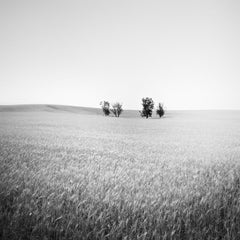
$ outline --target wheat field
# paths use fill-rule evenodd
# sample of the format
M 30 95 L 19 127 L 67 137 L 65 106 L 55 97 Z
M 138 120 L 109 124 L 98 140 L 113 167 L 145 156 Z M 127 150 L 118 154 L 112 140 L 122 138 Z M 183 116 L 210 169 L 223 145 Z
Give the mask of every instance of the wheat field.
M 177 111 L 169 112 L 164 119 L 144 119 L 131 115 L 120 118 L 104 117 L 99 114 L 84 114 L 66 111 L 47 111 L 43 109 L 37 111 L 0 111 L 0 239 L 157 239 L 236 239 L 240 238 L 240 111 Z

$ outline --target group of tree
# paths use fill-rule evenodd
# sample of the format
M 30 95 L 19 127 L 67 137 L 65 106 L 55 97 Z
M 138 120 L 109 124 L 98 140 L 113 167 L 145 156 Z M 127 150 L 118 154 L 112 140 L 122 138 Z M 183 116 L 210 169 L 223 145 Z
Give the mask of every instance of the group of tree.
M 147 118 L 152 117 L 152 113 L 154 108 L 154 101 L 150 98 L 146 97 L 148 98 L 142 98 L 142 104 L 143 108 L 141 112 L 140 110 L 140 113 L 142 117 L 146 117 Z M 156 108 L 156 113 L 160 118 L 164 116 L 165 112 L 163 106 L 163 104 L 161 103 L 159 103 L 157 109 Z
M 122 104 L 121 104 L 118 102 L 115 103 L 110 105 L 111 104 L 107 101 L 101 101 L 100 104 L 103 112 L 105 116 L 109 116 L 111 112 L 115 117 L 119 117 L 123 111 Z M 140 111 L 140 115 L 147 118 L 152 117 L 152 115 L 154 108 L 154 102 L 151 98 L 145 97 L 147 98 L 142 98 L 142 111 Z M 157 110 L 156 108 L 156 113 L 160 118 L 164 116 L 165 112 L 162 103 L 158 103 Z
M 111 106 L 110 108 L 110 103 L 107 101 L 104 101 L 100 102 L 100 104 L 102 108 L 103 112 L 105 116 L 109 116 L 112 112 L 115 117 L 119 117 L 123 111 L 122 106 L 123 105 L 118 102 L 111 104 Z

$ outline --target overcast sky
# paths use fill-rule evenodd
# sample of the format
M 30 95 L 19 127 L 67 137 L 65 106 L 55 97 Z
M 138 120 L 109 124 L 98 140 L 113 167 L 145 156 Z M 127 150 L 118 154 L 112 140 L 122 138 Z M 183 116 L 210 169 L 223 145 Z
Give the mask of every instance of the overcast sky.
M 222 0 L 181 1 L 119 0 L 38 0 L 0 0 L 0 104 L 26 104 L 39 103 L 73 105 L 99 107 L 100 100 L 121 101 L 127 109 L 140 109 L 142 97 L 152 97 L 156 103 L 163 102 L 167 109 L 240 109 L 240 1 Z

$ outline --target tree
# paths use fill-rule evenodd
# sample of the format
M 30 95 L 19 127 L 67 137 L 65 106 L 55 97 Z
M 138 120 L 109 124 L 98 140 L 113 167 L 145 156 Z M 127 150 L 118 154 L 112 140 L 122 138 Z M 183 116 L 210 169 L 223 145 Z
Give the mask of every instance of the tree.
M 109 110 L 114 114 L 115 117 L 119 117 L 122 112 L 123 112 L 122 106 L 123 105 L 118 102 L 117 102 L 113 104 L 112 105 L 112 109 Z
M 100 104 L 102 108 L 103 112 L 105 116 L 109 116 L 110 112 L 110 106 L 109 102 L 105 101 L 101 101 Z
M 157 111 L 156 109 L 156 114 L 159 115 L 160 119 L 163 115 L 164 117 L 165 112 L 163 108 L 163 104 L 159 103 L 158 106 Z
M 140 113 L 142 117 L 146 117 L 147 118 L 152 116 L 152 111 L 154 107 L 154 103 L 152 99 L 153 98 L 148 98 L 148 97 L 146 98 L 142 98 L 142 104 L 143 108 L 141 112 L 140 110 Z

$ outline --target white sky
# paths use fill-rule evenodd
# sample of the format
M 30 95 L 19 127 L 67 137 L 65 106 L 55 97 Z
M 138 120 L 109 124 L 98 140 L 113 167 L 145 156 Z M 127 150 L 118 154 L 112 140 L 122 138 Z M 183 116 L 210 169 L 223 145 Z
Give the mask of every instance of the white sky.
M 74 1 L 68 0 L 0 0 L 0 104 L 25 104 L 40 103 L 74 105 L 98 107 L 101 100 L 118 101 L 122 102 L 125 109 L 140 109 L 142 97 L 152 97 L 156 103 L 162 101 L 167 109 L 240 109 L 240 1 L 222 0 L 181 1 L 159 0 L 155 1 L 129 0 L 78 0 Z

